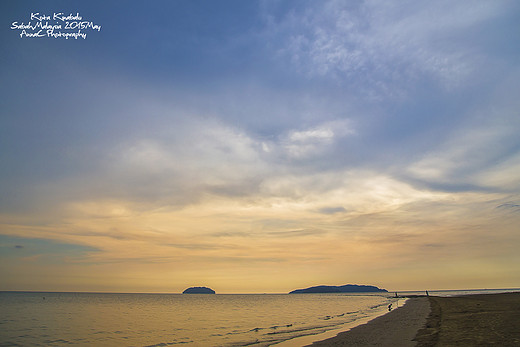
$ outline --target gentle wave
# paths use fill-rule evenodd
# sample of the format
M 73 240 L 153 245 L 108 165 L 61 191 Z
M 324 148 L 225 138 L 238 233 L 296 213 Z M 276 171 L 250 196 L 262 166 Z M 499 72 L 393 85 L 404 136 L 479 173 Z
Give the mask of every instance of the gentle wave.
M 382 295 L 313 294 L 309 295 L 220 295 L 204 296 L 137 294 L 50 293 L 12 293 L 0 292 L 0 304 L 2 311 L 0 345 L 23 346 L 66 346 L 70 345 L 81 346 L 95 345 L 112 346 L 166 346 L 181 345 L 204 346 L 264 346 L 299 337 L 318 334 L 384 311 L 387 305 L 395 299 Z

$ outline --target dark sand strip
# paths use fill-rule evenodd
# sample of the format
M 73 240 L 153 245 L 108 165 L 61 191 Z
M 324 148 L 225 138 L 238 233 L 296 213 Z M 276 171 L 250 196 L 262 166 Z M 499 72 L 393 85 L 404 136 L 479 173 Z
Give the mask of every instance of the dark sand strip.
M 432 311 L 425 328 L 420 330 L 416 338 L 419 347 L 446 346 L 520 346 L 520 293 L 506 293 L 502 294 L 488 294 L 468 295 L 456 297 L 429 297 L 431 303 Z
M 398 308 L 363 325 L 358 326 L 348 331 L 339 334 L 333 338 L 313 343 L 312 346 L 368 346 L 411 347 L 416 345 L 416 341 L 413 340 L 419 330 L 425 326 L 427 318 L 430 312 L 430 304 L 427 297 L 410 298 L 403 307 Z

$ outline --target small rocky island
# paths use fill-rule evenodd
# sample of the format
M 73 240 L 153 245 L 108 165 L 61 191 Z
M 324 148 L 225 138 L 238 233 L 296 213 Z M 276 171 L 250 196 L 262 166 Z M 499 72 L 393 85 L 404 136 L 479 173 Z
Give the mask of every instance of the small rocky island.
M 324 285 L 311 287 L 304 289 L 299 289 L 291 291 L 289 294 L 317 293 L 358 293 L 389 292 L 385 289 L 381 289 L 375 286 L 365 285 L 360 285 L 346 284 L 348 285 L 336 286 L 328 286 Z
M 190 287 L 183 291 L 183 294 L 215 294 L 215 291 L 207 287 Z

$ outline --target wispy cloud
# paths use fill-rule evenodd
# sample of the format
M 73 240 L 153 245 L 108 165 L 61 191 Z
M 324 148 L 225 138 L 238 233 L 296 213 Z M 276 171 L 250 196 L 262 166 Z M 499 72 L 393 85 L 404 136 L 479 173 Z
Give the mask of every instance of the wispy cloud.
M 426 77 L 441 84 L 444 88 L 451 89 L 467 82 L 471 75 L 482 63 L 475 54 L 475 46 L 467 45 L 465 39 L 473 40 L 474 28 L 490 19 L 508 11 L 507 3 L 500 2 L 480 2 L 471 7 L 447 2 L 432 4 L 397 3 L 380 1 L 360 4 L 330 1 L 318 3 L 313 3 L 291 12 L 283 19 L 271 27 L 271 34 L 285 37 L 285 46 L 279 50 L 282 56 L 288 56 L 291 62 L 300 70 L 313 75 L 334 77 L 340 83 L 349 83 L 365 92 L 366 96 L 398 97 L 407 92 L 410 84 Z
M 345 208 L 341 206 L 337 206 L 339 207 L 325 207 L 318 209 L 319 213 L 328 214 L 334 214 L 339 213 L 346 212 Z
M 339 140 L 343 137 L 354 133 L 354 132 L 346 119 L 341 121 L 334 121 L 325 123 L 309 129 L 299 130 L 291 130 L 281 142 L 282 147 L 287 153 L 289 157 L 298 158 L 303 158 L 322 154 L 325 150 L 330 149 L 331 145 Z
M 512 191 L 517 192 L 517 178 L 514 173 L 518 168 L 518 142 L 516 134 L 516 130 L 520 124 L 515 110 L 519 107 L 517 99 L 512 97 L 509 90 L 517 83 L 507 78 L 496 86 L 492 94 L 487 97 L 488 105 L 477 109 L 469 109 L 467 115 L 463 115 L 463 125 L 453 130 L 446 140 L 437 146 L 429 153 L 425 153 L 423 157 L 409 166 L 408 171 L 415 177 L 431 183 L 454 184 L 464 183 L 485 189 Z M 515 77 L 518 73 L 516 70 L 511 72 Z

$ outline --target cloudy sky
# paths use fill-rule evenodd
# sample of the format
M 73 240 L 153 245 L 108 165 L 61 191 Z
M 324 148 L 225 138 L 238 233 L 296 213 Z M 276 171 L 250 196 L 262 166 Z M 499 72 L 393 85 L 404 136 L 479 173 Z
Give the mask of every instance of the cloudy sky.
M 520 3 L 516 1 L 239 1 L 7 1 L 1 2 L 0 197 L 0 290 L 179 292 L 191 285 L 207 285 L 221 293 L 282 292 L 317 284 L 372 284 L 392 290 L 491 288 L 520 287 Z M 82 20 L 101 25 L 101 30 L 84 29 L 87 38 L 24 37 L 12 24 L 36 24 L 30 13 L 49 15 L 60 13 L 82 15 Z

